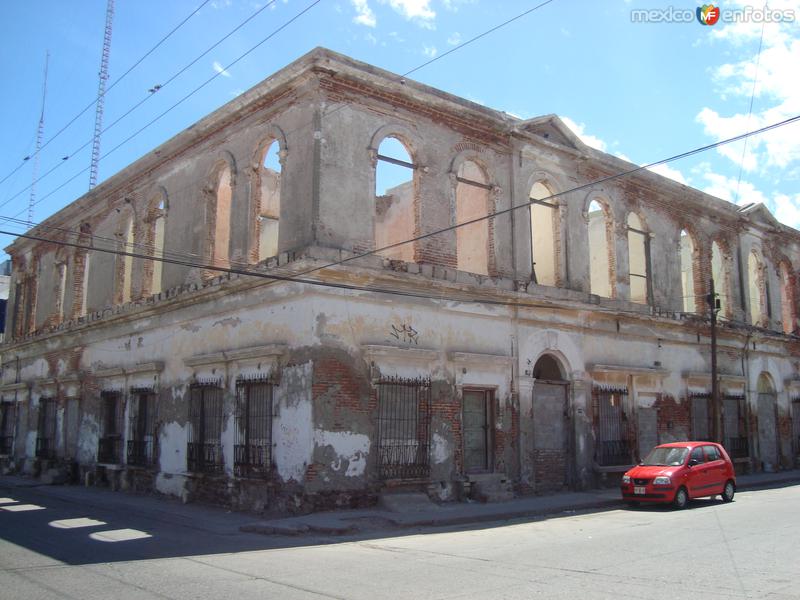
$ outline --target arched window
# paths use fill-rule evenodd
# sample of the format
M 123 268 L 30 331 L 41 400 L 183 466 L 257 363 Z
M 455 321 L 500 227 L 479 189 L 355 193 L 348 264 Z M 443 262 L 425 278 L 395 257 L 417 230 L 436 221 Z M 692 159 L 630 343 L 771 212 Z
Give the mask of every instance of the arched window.
M 396 137 L 385 137 L 379 146 L 375 174 L 375 208 L 374 227 L 375 237 L 374 241 L 376 249 L 387 248 L 376 252 L 382 257 L 409 262 L 414 262 L 414 243 L 408 243 L 389 248 L 386 247 L 414 238 L 415 232 L 415 167 L 409 152 L 405 145 Z
M 232 200 L 232 185 L 230 168 L 226 165 L 219 173 L 216 189 L 215 218 L 212 262 L 216 266 L 229 267 L 230 228 L 231 204 Z
M 278 141 L 272 141 L 265 149 L 262 157 L 260 169 L 260 181 L 258 211 L 259 247 L 257 260 L 261 261 L 278 254 L 278 242 L 281 196 L 281 173 L 280 146 Z
M 544 285 L 555 286 L 558 282 L 558 267 L 556 246 L 560 243 L 560 222 L 558 206 L 552 201 L 548 199 L 552 194 L 551 190 L 542 183 L 538 182 L 532 186 L 529 196 L 531 203 L 530 213 L 531 231 L 532 269 L 534 283 Z
M 125 303 L 130 302 L 132 297 L 132 277 L 133 257 L 129 254 L 135 251 L 134 245 L 134 231 L 133 216 L 128 216 L 123 226 L 121 251 L 128 253 L 122 256 L 121 275 L 122 290 L 121 291 L 120 302 Z
M 630 287 L 630 301 L 638 303 L 647 304 L 650 298 L 649 289 L 649 237 L 643 228 L 639 217 L 634 213 L 630 213 L 627 220 L 628 230 L 628 240 Z
M 612 283 L 613 279 L 610 260 L 611 252 L 609 241 L 609 232 L 613 227 L 606 207 L 594 199 L 589 205 L 588 220 L 589 261 L 590 269 L 590 293 L 605 297 L 612 297 Z
M 154 214 L 152 235 L 153 239 L 152 255 L 153 259 L 152 263 L 152 276 L 150 294 L 159 294 L 162 290 L 163 259 L 164 255 L 166 209 L 165 202 L 161 200 L 156 209 Z
M 484 217 L 489 213 L 489 191 L 491 187 L 488 182 L 488 178 L 482 168 L 474 162 L 464 161 L 457 171 L 456 198 L 456 223 L 460 224 Z M 483 275 L 488 275 L 489 223 L 487 219 L 483 219 L 456 229 L 457 269 Z
M 763 314 L 764 314 L 762 301 L 763 295 L 763 270 L 758 256 L 755 251 L 750 253 L 748 260 L 748 288 L 749 312 L 750 322 L 755 325 L 761 324 Z
M 720 304 L 720 308 L 719 315 L 730 319 L 730 304 L 729 295 L 730 285 L 727 256 L 723 252 L 719 244 L 716 241 L 712 243 L 712 259 L 711 263 L 712 275 L 714 282 L 715 292 Z
M 694 253 L 695 249 L 693 241 L 691 237 L 686 230 L 681 230 L 680 235 L 680 256 L 681 278 L 682 302 L 684 312 L 689 313 L 697 312 L 694 279 Z
M 792 282 L 791 272 L 791 268 L 788 262 L 784 261 L 780 266 L 781 300 L 782 312 L 781 310 L 783 332 L 787 334 L 793 333 L 797 327 L 796 321 L 797 317 L 796 312 L 796 303 L 794 289 Z

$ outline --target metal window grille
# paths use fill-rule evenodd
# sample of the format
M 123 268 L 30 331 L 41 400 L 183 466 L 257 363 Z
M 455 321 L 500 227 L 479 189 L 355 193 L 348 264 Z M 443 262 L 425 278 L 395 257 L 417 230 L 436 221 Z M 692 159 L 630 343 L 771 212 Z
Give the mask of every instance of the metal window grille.
M 127 444 L 126 461 L 129 465 L 144 467 L 153 465 L 157 457 L 156 402 L 156 395 L 152 389 L 139 389 L 133 388 L 131 392 L 129 410 L 129 431 Z
M 378 421 L 378 462 L 379 476 L 383 479 L 415 479 L 428 477 L 430 473 L 431 407 L 430 396 L 430 380 L 422 378 L 412 379 L 389 377 L 380 380 L 377 385 L 379 412 Z
M 634 446 L 629 427 L 629 421 L 625 410 L 628 394 L 627 388 L 594 387 L 592 395 L 593 401 L 593 419 L 595 435 L 595 461 L 601 466 L 627 465 L 633 463 L 632 452 Z
M 0 455 L 8 455 L 12 454 L 14 429 L 15 423 L 15 404 L 8 402 L 0 403 Z
M 218 473 L 223 470 L 222 451 L 220 439 L 222 426 L 223 412 L 223 389 L 217 385 L 193 385 L 190 391 L 189 422 L 189 433 L 187 449 L 187 463 L 190 471 L 205 473 Z
M 35 450 L 37 458 L 50 459 L 55 458 L 56 409 L 56 401 L 52 398 L 40 398 L 39 407 L 37 437 Z
M 98 463 L 121 464 L 122 452 L 123 408 L 122 393 L 118 391 L 103 391 L 101 395 L 101 435 L 98 446 Z
M 266 476 L 269 472 L 271 467 L 273 407 L 273 382 L 268 380 L 247 381 L 241 380 L 237 384 L 234 437 L 234 471 L 237 476 L 252 475 Z
M 749 446 L 747 430 L 746 400 L 744 395 L 739 395 L 727 394 L 723 397 L 724 411 L 724 447 L 732 458 L 747 458 L 749 455 Z
M 793 436 L 795 447 L 795 454 L 800 457 L 800 398 L 796 398 L 792 400 L 792 414 L 793 432 Z
M 712 441 L 713 423 L 712 424 L 713 414 L 711 400 L 711 395 L 707 393 L 695 393 L 690 395 L 691 423 L 693 440 L 702 441 Z

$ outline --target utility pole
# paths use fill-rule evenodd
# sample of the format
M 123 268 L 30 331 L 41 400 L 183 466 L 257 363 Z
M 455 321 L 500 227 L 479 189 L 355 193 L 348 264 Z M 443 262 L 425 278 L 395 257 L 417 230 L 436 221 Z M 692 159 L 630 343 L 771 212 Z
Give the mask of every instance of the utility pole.
M 717 366 L 717 336 L 716 323 L 717 313 L 720 307 L 719 301 L 716 296 L 713 276 L 710 280 L 709 294 L 705 297 L 709 306 L 711 319 L 711 381 L 712 435 L 715 442 L 722 443 L 721 411 L 719 393 Z
M 94 188 L 97 182 L 98 174 L 98 167 L 100 155 L 100 141 L 102 130 L 102 123 L 104 108 L 104 98 L 106 91 L 106 83 L 109 76 L 108 69 L 110 53 L 111 40 L 114 9 L 114 0 L 108 0 L 104 33 L 104 37 L 99 75 L 98 93 L 96 107 L 96 113 L 90 170 L 90 181 L 89 185 L 90 189 Z

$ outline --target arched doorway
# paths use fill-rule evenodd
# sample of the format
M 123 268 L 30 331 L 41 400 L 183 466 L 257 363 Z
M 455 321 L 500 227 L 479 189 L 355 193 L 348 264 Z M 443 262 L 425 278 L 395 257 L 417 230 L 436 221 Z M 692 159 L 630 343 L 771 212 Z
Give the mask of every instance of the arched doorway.
M 532 429 L 533 445 L 532 452 L 534 481 L 537 492 L 559 491 L 571 483 L 571 466 L 570 453 L 571 443 L 568 392 L 569 387 L 560 363 L 557 358 L 549 354 L 544 354 L 536 362 L 533 371 L 534 378 L 532 412 Z
M 758 400 L 757 406 L 758 424 L 759 456 L 764 471 L 771 472 L 777 469 L 779 465 L 778 438 L 776 411 L 777 400 L 774 386 L 771 378 L 767 373 L 763 373 L 759 376 L 757 384 Z

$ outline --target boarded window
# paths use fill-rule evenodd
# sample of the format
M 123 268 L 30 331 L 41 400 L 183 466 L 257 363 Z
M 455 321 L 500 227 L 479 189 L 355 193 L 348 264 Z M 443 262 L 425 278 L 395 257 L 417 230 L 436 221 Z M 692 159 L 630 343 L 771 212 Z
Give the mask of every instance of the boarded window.
M 379 476 L 383 479 L 397 479 L 426 478 L 430 472 L 431 409 L 430 402 L 430 379 L 406 379 L 395 377 L 381 379 L 377 385 L 379 411 L 378 424 L 378 460 Z
M 750 322 L 755 325 L 760 324 L 764 313 L 762 302 L 763 274 L 760 261 L 756 253 L 751 251 L 748 260 L 748 289 L 749 311 Z
M 269 473 L 271 466 L 273 408 L 273 383 L 269 381 L 239 381 L 237 385 L 237 392 L 234 437 L 234 470 L 237 475 L 259 475 L 264 476 Z
M 456 229 L 457 269 L 483 275 L 488 275 L 489 241 L 489 221 L 485 218 L 489 212 L 489 192 L 491 187 L 488 183 L 488 179 L 482 168 L 473 162 L 466 161 L 458 168 L 456 190 L 456 223 L 461 224 L 480 219 Z
M 538 182 L 533 185 L 529 195 L 531 203 L 531 242 L 533 282 L 543 285 L 554 286 L 558 283 L 558 258 L 557 246 L 560 242 L 560 222 L 558 206 L 548 199 L 553 194 L 546 186 Z
M 156 396 L 153 390 L 148 388 L 142 389 L 131 389 L 129 409 L 129 429 L 127 445 L 127 464 L 144 467 L 153 465 L 157 458 L 156 404 Z
M 599 466 L 629 465 L 633 462 L 632 452 L 635 445 L 630 429 L 628 417 L 626 411 L 628 400 L 627 388 L 594 387 L 592 394 L 593 404 L 593 421 L 595 437 L 595 460 Z
M 700 441 L 712 441 L 713 426 L 712 421 L 713 413 L 710 393 L 695 393 L 690 395 L 691 421 L 692 439 Z
M 730 305 L 729 295 L 730 283 L 728 272 L 728 261 L 717 242 L 712 242 L 712 275 L 714 282 L 715 292 L 720 304 L 720 308 L 719 315 L 725 317 L 730 317 L 729 311 Z
M 213 247 L 213 262 L 215 266 L 228 267 L 229 263 L 230 230 L 231 222 L 232 185 L 230 168 L 226 166 L 220 172 L 216 188 L 215 219 Z
M 414 261 L 414 243 L 408 243 L 389 248 L 395 244 L 415 237 L 415 167 L 409 152 L 402 142 L 393 137 L 387 137 L 381 143 L 378 150 L 375 177 L 375 216 L 374 225 L 376 249 L 386 248 L 377 253 L 387 258 L 409 262 Z
M 101 395 L 101 435 L 98 445 L 98 462 L 103 463 L 118 464 L 122 462 L 122 441 L 124 408 L 122 392 L 116 391 L 103 391 Z
M 697 312 L 694 278 L 694 257 L 695 249 L 693 241 L 691 237 L 685 229 L 680 232 L 680 256 L 681 278 L 682 304 L 684 312 L 691 313 Z
M 260 261 L 278 255 L 278 241 L 281 199 L 282 172 L 280 158 L 280 144 L 274 140 L 265 150 L 261 161 L 259 199 L 259 246 L 258 257 Z
M 611 228 L 610 218 L 607 213 L 607 209 L 597 201 L 592 201 L 589 206 L 588 221 L 589 254 L 590 260 L 590 293 L 605 297 L 612 297 L 612 279 L 610 258 L 611 254 L 608 235 Z
M 628 217 L 628 240 L 630 287 L 630 301 L 646 305 L 649 301 L 649 236 L 643 229 L 639 217 L 631 212 Z
M 35 450 L 37 458 L 48 459 L 55 458 L 56 440 L 56 401 L 52 398 L 40 398 L 39 403 L 38 425 L 37 429 L 36 448 Z
M 190 388 L 189 423 L 187 454 L 187 463 L 190 471 L 208 473 L 214 473 L 221 472 L 223 467 L 222 457 L 221 436 L 223 413 L 223 389 L 216 385 L 195 385 Z

